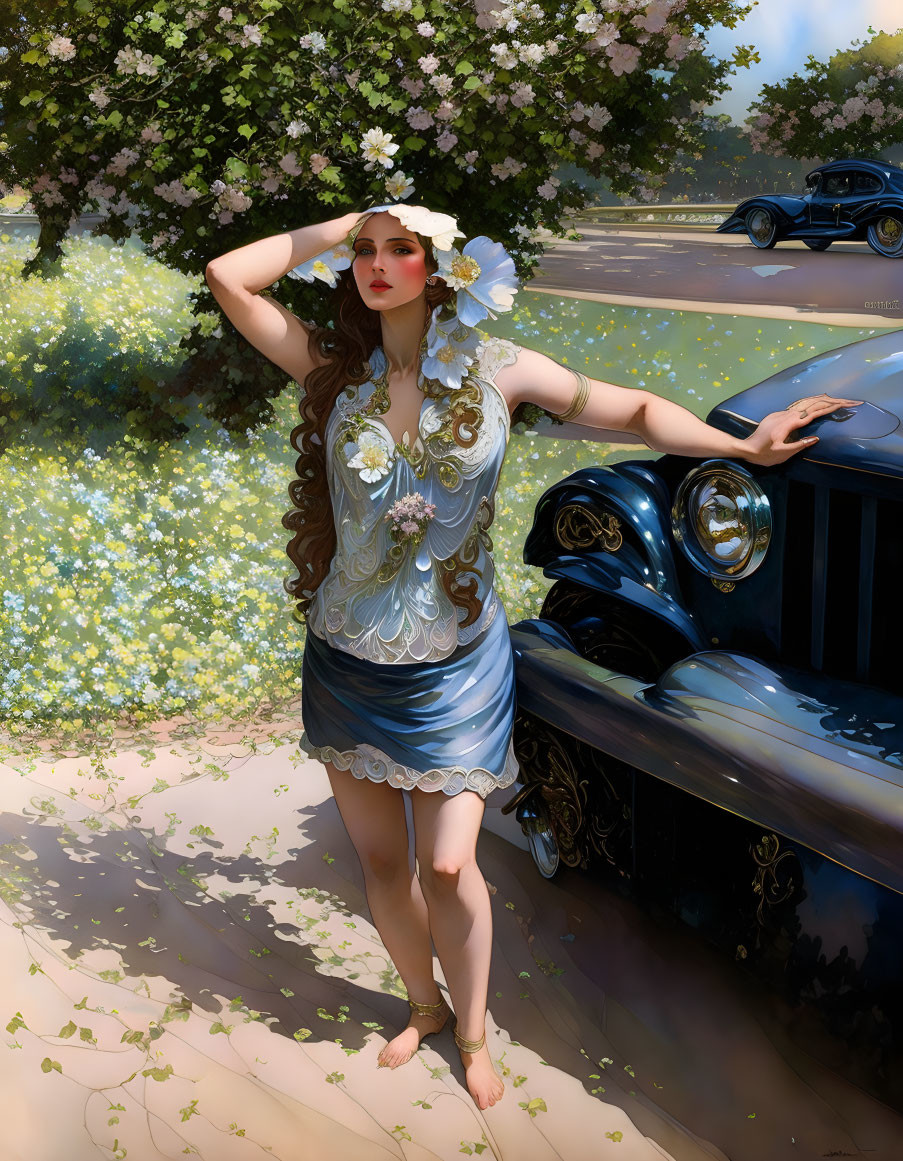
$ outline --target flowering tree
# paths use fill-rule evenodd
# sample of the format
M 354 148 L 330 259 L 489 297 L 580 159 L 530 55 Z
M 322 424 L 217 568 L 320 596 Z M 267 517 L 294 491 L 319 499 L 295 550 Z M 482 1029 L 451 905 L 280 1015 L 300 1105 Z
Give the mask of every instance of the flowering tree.
M 866 42 L 835 54 L 824 64 L 809 56 L 804 76 L 794 75 L 774 85 L 764 85 L 759 99 L 750 106 L 758 112 L 747 120 L 747 130 L 753 150 L 768 152 L 776 156 L 836 158 L 851 154 L 874 156 L 903 138 L 903 28 L 894 34 L 878 33 Z
M 0 62 L 0 145 L 7 174 L 28 193 L 42 226 L 36 252 L 24 273 L 53 271 L 71 217 L 93 209 L 103 216 L 96 231 L 119 240 L 135 232 L 160 260 L 186 273 L 200 273 L 210 259 L 254 239 L 381 202 L 411 198 L 455 215 L 468 236 L 485 233 L 504 242 L 523 276 L 535 265 L 545 240 L 564 234 L 566 214 L 584 201 L 578 181 L 560 182 L 554 171 L 565 161 L 608 179 L 614 191 L 641 196 L 663 178 L 677 149 L 692 148 L 698 111 L 725 89 L 731 64 L 705 54 L 701 33 L 718 22 L 732 26 L 750 10 L 738 0 L 613 0 L 531 3 L 526 0 L 330 0 L 299 5 L 276 0 L 247 0 L 239 7 L 206 0 L 74 0 L 61 11 L 48 0 L 36 0 L 25 16 L 0 16 L 0 42 L 10 47 Z M 286 378 L 237 336 L 216 331 L 208 339 L 196 332 L 185 341 L 190 353 L 169 392 L 198 391 L 212 416 L 240 431 L 261 417 L 260 401 L 280 391 Z M 302 316 L 326 322 L 326 297 L 304 282 L 282 287 L 285 303 Z M 202 307 L 210 302 L 205 284 L 198 293 Z

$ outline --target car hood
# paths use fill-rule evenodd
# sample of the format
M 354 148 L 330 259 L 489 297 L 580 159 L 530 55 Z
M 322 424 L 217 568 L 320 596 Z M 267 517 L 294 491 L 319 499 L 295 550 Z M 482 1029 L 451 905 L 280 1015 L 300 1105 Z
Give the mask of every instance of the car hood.
M 840 409 L 798 430 L 801 435 L 817 435 L 820 441 L 809 450 L 798 453 L 810 460 L 903 478 L 903 330 L 885 333 L 813 357 L 781 371 L 716 406 L 706 418 L 711 425 L 739 436 L 747 436 L 768 413 L 782 409 L 804 396 L 822 394 L 864 400 L 860 406 Z

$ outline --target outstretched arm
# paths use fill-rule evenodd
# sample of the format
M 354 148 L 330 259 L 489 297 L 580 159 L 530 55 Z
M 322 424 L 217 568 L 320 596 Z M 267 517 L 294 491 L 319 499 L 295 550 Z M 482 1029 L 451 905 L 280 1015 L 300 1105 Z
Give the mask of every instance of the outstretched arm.
M 818 441 L 815 436 L 786 443 L 791 432 L 838 408 L 863 402 L 822 395 L 801 400 L 791 409 L 770 413 L 745 440 L 717 430 L 678 404 L 642 389 L 629 388 L 587 377 L 589 391 L 582 409 L 569 420 L 583 426 L 631 432 L 656 451 L 702 458 L 720 456 L 743 459 L 763 465 L 777 464 Z M 512 410 L 521 402 L 533 403 L 556 415 L 565 415 L 573 403 L 580 383 L 572 371 L 540 352 L 522 347 L 515 362 L 499 370 L 496 380 Z

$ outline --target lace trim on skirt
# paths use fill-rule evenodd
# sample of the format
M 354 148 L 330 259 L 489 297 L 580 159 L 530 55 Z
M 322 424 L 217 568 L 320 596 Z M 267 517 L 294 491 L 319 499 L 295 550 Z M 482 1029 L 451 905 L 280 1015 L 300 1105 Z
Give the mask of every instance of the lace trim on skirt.
M 513 742 L 509 741 L 504 770 L 500 777 L 483 768 L 467 769 L 459 766 L 455 767 L 435 768 L 422 772 L 396 762 L 382 750 L 365 743 L 358 744 L 354 749 L 341 751 L 331 746 L 313 746 L 304 730 L 298 743 L 309 755 L 324 763 L 328 762 L 343 770 L 349 770 L 359 780 L 365 778 L 375 782 L 387 781 L 392 786 L 409 790 L 415 787 L 428 792 L 440 791 L 452 796 L 464 790 L 474 790 L 484 799 L 494 790 L 512 785 L 519 776 L 519 767 L 513 748 Z

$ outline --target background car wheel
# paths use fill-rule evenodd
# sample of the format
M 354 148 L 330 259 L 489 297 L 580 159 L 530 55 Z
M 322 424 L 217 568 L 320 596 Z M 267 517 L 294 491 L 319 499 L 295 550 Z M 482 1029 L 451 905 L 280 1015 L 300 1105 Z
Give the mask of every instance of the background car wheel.
M 773 247 L 777 240 L 777 224 L 772 214 L 763 207 L 756 207 L 748 212 L 745 217 L 745 223 L 748 236 L 750 240 L 756 247 L 765 249 Z
M 870 247 L 879 254 L 888 257 L 903 257 L 903 220 L 895 216 L 884 215 L 868 226 L 867 240 Z
M 828 249 L 831 244 L 831 240 L 819 239 L 804 239 L 805 245 L 809 248 L 815 251 L 824 251 Z

